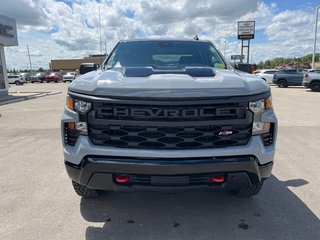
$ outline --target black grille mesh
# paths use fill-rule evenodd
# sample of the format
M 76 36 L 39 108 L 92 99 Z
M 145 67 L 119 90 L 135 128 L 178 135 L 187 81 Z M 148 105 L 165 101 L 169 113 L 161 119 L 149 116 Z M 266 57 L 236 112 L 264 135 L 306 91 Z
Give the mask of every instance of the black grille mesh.
M 185 149 L 216 148 L 243 145 L 247 144 L 251 136 L 252 123 L 252 119 L 247 117 L 246 103 L 206 104 L 202 104 L 187 105 L 182 103 L 181 105 L 164 105 L 130 104 L 110 104 L 98 102 L 94 102 L 92 111 L 88 113 L 88 123 L 89 137 L 93 144 L 103 146 L 107 146 L 129 148 L 154 149 Z M 154 118 L 149 116 L 141 117 L 140 113 L 147 109 L 151 109 L 155 112 L 159 111 L 163 113 L 163 110 L 168 109 L 175 111 L 183 109 L 202 109 L 209 108 L 215 115 L 209 119 L 208 116 L 182 116 L 166 117 L 160 114 Z M 116 107 L 123 112 L 129 112 L 133 109 L 140 109 L 138 115 L 131 114 L 118 116 L 113 114 L 112 107 Z M 230 134 L 223 134 L 228 131 Z
M 183 149 L 192 148 L 221 147 L 243 145 L 247 143 L 251 135 L 251 124 L 246 125 L 228 126 L 216 126 L 212 125 L 206 126 L 168 127 L 158 127 L 154 126 L 150 127 L 130 126 L 108 125 L 109 126 L 90 125 L 90 137 L 93 143 L 97 145 L 102 145 L 118 147 L 152 148 L 173 149 L 179 148 Z M 219 136 L 219 133 L 226 130 L 234 133 L 229 136 Z
M 130 184 L 142 185 L 165 186 L 180 186 L 201 185 L 216 184 L 212 182 L 211 183 L 209 176 L 209 174 L 202 174 L 180 175 L 173 175 L 169 176 L 159 175 L 157 176 L 141 174 L 132 174 L 134 175 L 130 175 Z

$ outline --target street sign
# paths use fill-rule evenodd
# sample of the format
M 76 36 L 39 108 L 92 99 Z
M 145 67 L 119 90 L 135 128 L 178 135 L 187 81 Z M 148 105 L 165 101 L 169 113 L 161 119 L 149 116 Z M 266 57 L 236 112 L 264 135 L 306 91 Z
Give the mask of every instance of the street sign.
M 238 60 L 246 58 L 243 56 L 245 55 L 231 55 L 231 60 Z
M 246 40 L 250 39 L 254 39 L 255 29 L 255 21 L 239 21 L 238 24 L 238 39 Z

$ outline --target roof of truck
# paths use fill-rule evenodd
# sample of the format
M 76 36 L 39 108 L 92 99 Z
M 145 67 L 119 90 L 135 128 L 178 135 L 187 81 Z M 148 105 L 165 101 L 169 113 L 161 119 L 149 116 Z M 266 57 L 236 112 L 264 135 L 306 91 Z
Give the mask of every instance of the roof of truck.
M 208 40 L 198 40 L 191 38 L 166 38 L 162 37 L 160 38 L 144 38 L 130 39 L 126 39 L 119 41 L 122 42 L 134 42 L 151 41 L 178 41 L 195 42 L 211 42 Z

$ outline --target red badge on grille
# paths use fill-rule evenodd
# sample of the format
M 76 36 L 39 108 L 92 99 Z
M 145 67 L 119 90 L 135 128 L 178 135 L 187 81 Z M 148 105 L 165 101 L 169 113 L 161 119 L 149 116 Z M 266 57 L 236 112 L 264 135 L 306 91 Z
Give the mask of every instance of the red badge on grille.
M 218 135 L 221 136 L 229 136 L 233 134 L 233 131 L 229 130 L 223 130 L 225 131 L 220 131 Z

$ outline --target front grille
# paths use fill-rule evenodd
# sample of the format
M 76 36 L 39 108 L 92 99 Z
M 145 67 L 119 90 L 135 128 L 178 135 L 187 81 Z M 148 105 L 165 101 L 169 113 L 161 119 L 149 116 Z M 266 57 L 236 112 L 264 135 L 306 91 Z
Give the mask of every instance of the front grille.
M 161 127 L 153 126 L 146 127 L 136 126 L 110 125 L 105 126 L 97 125 L 90 125 L 90 137 L 94 145 L 101 145 L 117 147 L 153 148 L 168 149 L 174 149 L 178 148 L 182 149 L 195 148 L 213 148 L 243 145 L 247 143 L 251 135 L 251 124 L 241 125 L 231 126 L 227 125 L 223 126 L 208 125 L 202 126 L 187 126 L 179 127 L 159 126 Z M 231 131 L 234 133 L 229 136 L 219 136 L 219 133 L 224 131 Z
M 163 104 L 145 104 L 147 103 L 131 104 L 111 103 L 93 102 L 93 108 L 88 114 L 88 127 L 90 139 L 94 145 L 130 148 L 153 149 L 187 149 L 218 148 L 243 145 L 247 144 L 251 136 L 252 122 L 252 113 L 246 109 L 247 103 L 221 103 L 215 104 L 211 103 L 199 104 L 178 104 L 173 101 L 173 105 Z
M 170 121 L 177 120 L 192 121 L 220 119 L 220 120 L 227 119 L 235 119 L 243 117 L 245 109 L 244 105 L 240 103 L 214 104 L 207 104 L 197 105 L 193 104 L 169 105 L 166 104 L 162 105 L 151 105 L 141 104 L 137 105 L 133 104 L 124 104 L 108 103 L 98 102 L 94 104 L 94 108 L 96 111 L 96 117 L 100 119 L 117 120 L 135 120 L 154 121 L 152 120 Z

